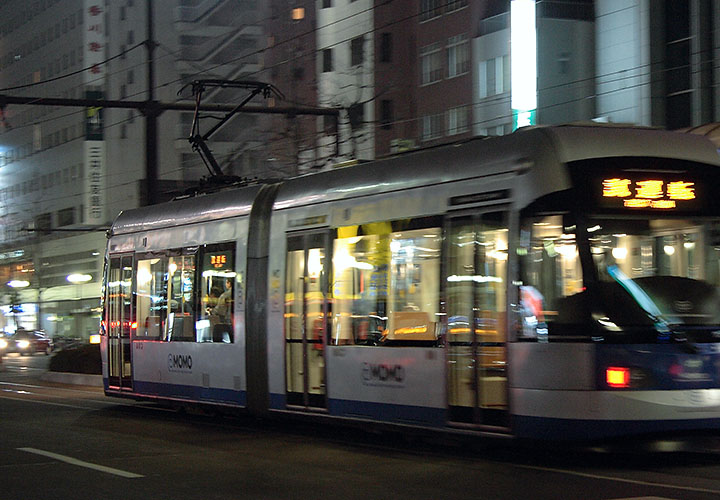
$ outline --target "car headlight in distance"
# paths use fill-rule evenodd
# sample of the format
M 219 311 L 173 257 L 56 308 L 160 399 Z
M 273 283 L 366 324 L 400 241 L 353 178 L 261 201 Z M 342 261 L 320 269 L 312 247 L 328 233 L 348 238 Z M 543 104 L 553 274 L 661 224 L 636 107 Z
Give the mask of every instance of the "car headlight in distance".
M 94 334 L 89 336 L 89 343 L 92 344 L 100 344 L 101 340 L 101 336 L 98 334 Z
M 26 340 L 21 340 L 17 342 L 17 346 L 21 349 L 26 349 L 30 346 L 30 342 Z
M 4 339 L 0 339 L 0 349 L 6 349 L 8 346 L 8 342 Z

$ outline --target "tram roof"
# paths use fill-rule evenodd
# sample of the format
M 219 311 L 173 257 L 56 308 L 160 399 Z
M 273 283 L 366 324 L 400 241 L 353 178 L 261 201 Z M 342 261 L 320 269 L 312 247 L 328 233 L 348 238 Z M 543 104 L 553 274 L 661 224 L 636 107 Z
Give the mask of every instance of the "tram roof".
M 531 177 L 518 188 L 517 196 L 527 200 L 571 186 L 565 164 L 579 160 L 607 157 L 658 157 L 680 159 L 720 166 L 720 156 L 714 144 L 701 135 L 627 126 L 583 124 L 524 128 L 506 136 L 475 138 L 464 142 L 414 151 L 393 157 L 315 174 L 306 175 L 283 181 L 274 204 L 275 210 L 310 204 L 315 204 L 454 181 L 515 172 L 529 168 Z M 112 234 L 130 233 L 247 215 L 261 186 L 239 187 L 126 211 L 120 214 L 113 225 Z
M 260 189 L 259 184 L 237 189 L 230 189 L 210 194 L 202 194 L 155 205 L 147 206 L 121 212 L 113 223 L 111 231 L 112 235 L 138 232 L 222 219 L 248 215 L 252 207 L 253 200 Z
M 680 159 L 720 166 L 720 156 L 712 143 L 703 137 L 684 133 L 629 126 L 585 124 L 579 125 L 544 126 L 524 128 L 505 136 L 476 138 L 460 143 L 419 150 L 389 158 L 323 173 L 322 183 L 310 175 L 287 180 L 280 190 L 275 202 L 275 210 L 312 203 L 320 203 L 449 182 L 528 170 L 527 182 L 518 183 L 515 196 L 525 199 L 519 205 L 551 192 L 568 188 L 571 184 L 565 164 L 579 160 L 608 157 L 658 157 Z

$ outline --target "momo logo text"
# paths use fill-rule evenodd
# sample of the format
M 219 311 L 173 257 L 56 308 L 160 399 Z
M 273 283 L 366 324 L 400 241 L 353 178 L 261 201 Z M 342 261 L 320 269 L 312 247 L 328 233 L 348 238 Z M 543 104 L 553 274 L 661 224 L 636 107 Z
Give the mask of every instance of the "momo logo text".
M 169 354 L 167 359 L 168 369 L 171 372 L 192 372 L 192 367 L 193 361 L 191 355 L 173 354 Z
M 364 384 L 369 385 L 396 385 L 404 383 L 405 379 L 405 368 L 399 364 L 383 364 L 363 363 L 362 374 Z

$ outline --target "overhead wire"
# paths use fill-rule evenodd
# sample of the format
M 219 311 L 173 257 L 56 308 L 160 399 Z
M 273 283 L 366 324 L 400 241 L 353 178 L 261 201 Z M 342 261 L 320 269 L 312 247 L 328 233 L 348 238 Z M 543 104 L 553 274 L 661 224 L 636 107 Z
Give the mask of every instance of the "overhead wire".
M 362 11 L 356 12 L 344 18 L 339 19 L 329 24 L 317 27 L 284 40 L 279 41 L 272 47 L 260 49 L 251 54 L 246 54 L 240 57 L 229 60 L 208 68 L 207 71 L 211 71 L 220 67 L 225 66 L 249 57 L 254 54 L 259 54 L 283 44 L 291 42 L 326 28 L 331 25 L 341 23 L 360 14 L 373 10 L 375 6 Z M 365 35 L 411 19 L 423 13 L 416 13 L 374 28 L 363 33 Z M 72 76 L 88 69 L 86 68 L 66 75 L 24 86 L 10 87 L 6 89 L 0 89 L 0 92 L 5 90 L 28 87 L 47 83 Z M 281 61 L 270 67 L 263 68 L 263 71 L 288 63 L 300 58 L 314 56 L 323 49 L 320 48 L 312 52 L 293 57 L 288 60 Z M 569 82 L 541 89 L 538 91 L 545 91 L 553 88 L 595 80 L 604 75 L 600 75 L 585 79 L 581 79 L 573 82 Z M 118 58 L 127 53 L 143 45 L 146 42 L 142 42 L 104 61 L 105 63 Z M 652 66 L 649 64 L 610 73 L 608 75 L 618 74 L 629 71 L 633 71 L 646 66 Z M 640 75 L 629 75 L 618 78 L 614 81 L 621 81 L 641 77 L 645 74 Z M 173 83 L 180 81 L 182 79 L 175 79 L 156 85 L 155 88 L 165 87 Z M 350 41 L 352 38 L 339 40 L 325 47 L 333 47 Z M 58 117 L 49 118 L 48 121 L 60 119 L 75 114 L 71 113 Z M 120 120 L 122 121 L 114 124 L 106 125 L 107 128 L 112 127 L 129 120 Z M 562 105 L 577 101 L 575 100 L 557 104 L 553 104 L 553 106 Z M 132 95 L 142 95 L 148 91 L 142 90 Z M 613 80 L 608 82 L 601 82 L 602 85 L 613 83 Z M 175 53 L 167 51 L 166 57 Z M 591 98 L 594 96 L 588 96 L 581 99 Z M 259 72 L 254 72 L 249 75 L 257 74 Z M 661 71 L 668 71 L 671 69 L 664 69 Z M 127 68 L 118 71 L 127 71 Z M 420 120 L 417 116 L 414 120 Z M 639 84 L 631 87 L 644 85 Z M 479 105 L 484 105 L 487 103 L 482 103 Z M 698 52 L 707 52 L 703 50 Z

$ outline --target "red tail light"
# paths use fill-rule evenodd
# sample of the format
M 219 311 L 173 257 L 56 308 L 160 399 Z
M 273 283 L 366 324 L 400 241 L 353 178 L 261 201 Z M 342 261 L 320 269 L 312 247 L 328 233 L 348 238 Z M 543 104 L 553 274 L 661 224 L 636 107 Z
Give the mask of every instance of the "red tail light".
M 630 387 L 630 369 L 623 367 L 608 367 L 606 370 L 606 381 L 608 386 L 612 388 L 626 388 Z

